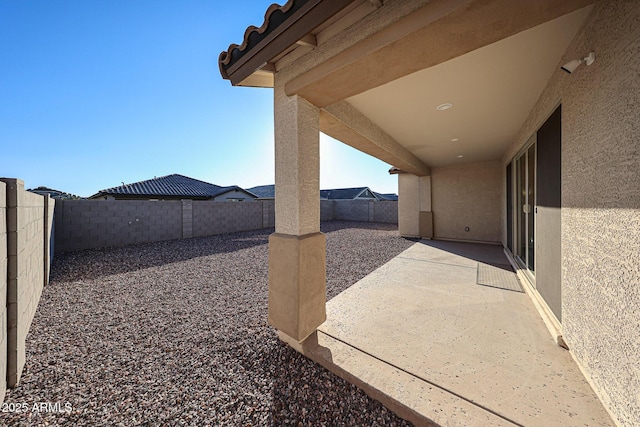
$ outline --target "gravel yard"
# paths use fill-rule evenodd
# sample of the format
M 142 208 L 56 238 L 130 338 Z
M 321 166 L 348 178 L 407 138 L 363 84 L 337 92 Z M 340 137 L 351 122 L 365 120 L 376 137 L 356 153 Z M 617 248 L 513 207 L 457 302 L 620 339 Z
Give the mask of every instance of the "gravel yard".
M 27 340 L 27 363 L 18 389 L 8 391 L 3 409 L 29 406 L 25 412 L 0 412 L 0 425 L 66 425 L 72 426 L 119 425 L 229 425 L 233 426 L 282 425 L 373 425 L 396 426 L 410 425 L 367 396 L 363 392 L 282 344 L 267 323 L 267 239 L 272 229 L 59 255 L 53 264 L 51 284 L 45 288 Z M 397 236 L 395 225 L 331 221 L 321 226 L 327 237 L 327 295 L 330 299 L 414 243 Z M 60 412 L 33 411 L 33 403 L 60 403 Z M 67 401 L 73 409 L 64 412 Z

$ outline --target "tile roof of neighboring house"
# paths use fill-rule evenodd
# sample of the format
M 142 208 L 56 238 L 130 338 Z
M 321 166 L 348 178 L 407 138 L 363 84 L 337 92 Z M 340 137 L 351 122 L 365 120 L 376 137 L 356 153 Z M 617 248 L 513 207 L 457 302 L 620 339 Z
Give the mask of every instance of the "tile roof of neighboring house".
M 51 198 L 61 200 L 70 200 L 81 199 L 81 197 L 76 195 L 49 188 L 44 186 L 40 186 L 33 189 L 26 190 L 41 195 L 49 194 Z
M 275 185 L 261 185 L 263 186 L 259 186 L 253 187 L 248 189 L 248 191 L 256 195 L 260 198 L 274 198 L 275 196 Z
M 109 195 L 132 196 L 165 197 L 208 198 L 212 198 L 233 190 L 247 191 L 237 186 L 231 186 L 223 187 L 181 175 L 177 174 L 174 174 L 102 190 L 90 197 L 93 198 Z
M 324 198 L 332 200 L 344 200 L 355 199 L 359 197 L 363 193 L 369 191 L 373 196 L 373 198 L 376 198 L 368 187 L 359 187 L 355 188 L 349 188 L 337 189 L 321 190 L 321 198 Z
M 383 194 L 381 193 L 373 192 L 379 200 L 394 201 L 398 201 L 398 195 L 394 193 L 387 193 Z
M 376 198 L 380 200 L 397 200 L 397 195 L 393 194 L 385 194 L 385 195 L 371 191 L 368 187 L 359 187 L 355 188 L 332 189 L 320 190 L 320 199 L 339 200 L 351 200 L 357 198 L 367 191 L 368 191 Z M 275 198 L 275 185 L 263 185 L 250 188 L 249 191 L 261 198 Z

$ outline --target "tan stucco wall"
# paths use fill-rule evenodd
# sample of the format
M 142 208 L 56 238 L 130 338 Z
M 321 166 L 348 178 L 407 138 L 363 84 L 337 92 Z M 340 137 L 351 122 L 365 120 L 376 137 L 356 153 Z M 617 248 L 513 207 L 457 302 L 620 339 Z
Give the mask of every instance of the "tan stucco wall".
M 420 237 L 420 211 L 431 211 L 431 176 L 425 176 L 419 177 L 415 175 L 407 173 L 402 173 L 398 175 L 398 192 L 399 196 L 398 205 L 398 221 L 399 235 L 407 237 Z M 427 238 L 432 236 L 423 236 Z
M 402 236 L 411 236 L 415 237 L 419 236 L 419 183 L 419 178 L 411 174 L 398 174 L 398 191 L 399 195 L 398 208 L 398 216 L 399 234 Z
M 271 325 L 297 342 L 301 342 L 317 329 L 326 319 L 326 239 L 323 233 L 318 232 L 302 236 L 295 236 L 277 233 L 271 234 L 269 238 L 269 269 L 268 320 Z
M 431 177 L 434 238 L 492 242 L 499 242 L 501 234 L 501 213 L 502 177 L 500 161 L 493 161 L 434 168 Z M 469 227 L 469 231 L 465 231 L 465 227 Z
M 283 88 L 286 76 L 276 72 L 274 92 L 275 164 L 275 184 L 276 188 L 275 209 L 275 232 L 292 235 L 303 235 L 318 232 L 320 228 L 319 171 L 319 109 L 298 96 L 286 97 Z
M 518 138 L 502 159 L 505 166 L 558 104 L 562 102 L 562 284 L 563 335 L 575 358 L 619 425 L 640 425 L 640 262 L 640 119 L 640 4 L 636 1 L 608 1 L 598 3 L 584 27 L 576 36 L 561 63 L 584 56 L 591 50 L 596 51 L 596 62 L 588 67 L 583 65 L 570 75 L 558 69 L 519 134 Z

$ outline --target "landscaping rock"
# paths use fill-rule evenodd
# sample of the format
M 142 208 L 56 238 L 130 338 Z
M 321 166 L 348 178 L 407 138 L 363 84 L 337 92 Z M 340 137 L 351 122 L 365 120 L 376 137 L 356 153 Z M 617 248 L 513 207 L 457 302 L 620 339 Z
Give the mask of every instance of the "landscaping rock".
M 3 408 L 15 410 L 0 413 L 0 425 L 131 426 L 283 425 L 320 426 L 402 426 L 411 425 L 353 386 L 281 343 L 267 321 L 267 239 L 271 229 L 58 255 L 52 268 L 52 282 L 45 288 L 27 340 L 27 362 L 19 387 L 8 391 Z M 333 221 L 322 224 L 327 237 L 327 294 L 328 300 L 414 243 L 399 237 L 395 225 Z

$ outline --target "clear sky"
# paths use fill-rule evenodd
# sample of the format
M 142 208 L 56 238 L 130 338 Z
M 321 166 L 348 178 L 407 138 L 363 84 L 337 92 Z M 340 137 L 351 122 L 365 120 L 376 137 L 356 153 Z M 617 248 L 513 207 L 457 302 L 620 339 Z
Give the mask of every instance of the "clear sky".
M 246 188 L 274 182 L 272 89 L 233 87 L 220 76 L 217 63 L 219 54 L 231 43 L 241 43 L 246 26 L 262 24 L 270 0 L 74 0 L 0 0 L 0 176 L 22 178 L 27 188 L 45 186 L 82 196 L 89 196 L 102 189 L 174 173 L 178 173 L 219 185 L 239 185 Z M 386 173 L 390 166 L 321 134 L 321 188 L 368 186 L 379 192 L 397 192 L 397 178 Z

